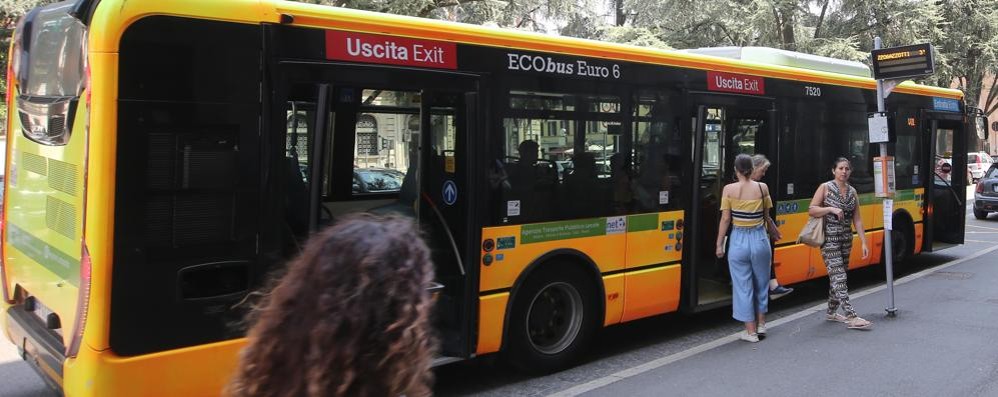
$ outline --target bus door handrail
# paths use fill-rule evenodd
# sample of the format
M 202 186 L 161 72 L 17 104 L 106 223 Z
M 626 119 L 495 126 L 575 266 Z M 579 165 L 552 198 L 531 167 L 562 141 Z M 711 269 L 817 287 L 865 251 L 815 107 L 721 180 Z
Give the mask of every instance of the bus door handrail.
M 466 275 L 465 267 L 452 232 L 443 215 L 436 206 L 431 197 L 426 192 L 422 192 L 423 199 L 427 202 L 441 224 L 450 244 L 456 260 L 461 275 L 464 276 Z
M 963 205 L 965 204 L 953 187 L 951 183 L 949 183 L 943 175 L 936 171 L 933 172 L 939 179 L 939 180 L 943 182 L 949 191 L 953 194 L 955 199 L 958 204 Z

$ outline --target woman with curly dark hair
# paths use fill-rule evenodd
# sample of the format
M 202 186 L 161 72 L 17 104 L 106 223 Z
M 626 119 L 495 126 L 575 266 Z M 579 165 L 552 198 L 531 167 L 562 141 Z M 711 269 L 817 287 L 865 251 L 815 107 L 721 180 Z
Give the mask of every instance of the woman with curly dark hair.
M 248 344 L 242 353 L 236 374 L 226 391 L 233 396 L 400 396 L 415 397 L 431 395 L 432 374 L 430 367 L 436 344 L 430 333 L 429 318 L 432 302 L 426 289 L 434 277 L 428 249 L 410 219 L 396 217 L 380 218 L 366 213 L 347 218 L 310 239 L 300 256 L 291 262 L 287 272 L 264 299 L 254 314 L 248 336 Z

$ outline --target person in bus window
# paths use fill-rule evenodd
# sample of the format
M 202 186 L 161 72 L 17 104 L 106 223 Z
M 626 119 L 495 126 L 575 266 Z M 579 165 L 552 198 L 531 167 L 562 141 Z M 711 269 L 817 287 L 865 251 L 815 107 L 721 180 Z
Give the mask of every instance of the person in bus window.
M 732 306 L 734 318 L 744 323 L 746 331 L 740 335 L 740 339 L 749 342 L 759 342 L 759 335 L 766 334 L 765 314 L 768 310 L 771 255 L 771 247 L 764 223 L 764 212 L 772 207 L 768 187 L 763 183 L 751 180 L 752 160 L 748 154 L 739 154 L 734 161 L 734 167 L 739 181 L 725 185 L 722 191 L 720 204 L 721 216 L 716 243 L 716 254 L 719 259 L 725 255 L 724 238 L 727 234 L 729 226 L 733 226 L 728 243 L 728 261 L 731 278 L 733 299 Z
M 434 277 L 429 251 L 412 222 L 404 217 L 379 217 L 369 214 L 355 214 L 313 236 L 306 245 L 301 255 L 290 262 L 287 270 L 251 315 L 251 324 L 235 375 L 225 391 L 230 396 L 430 396 L 432 377 L 430 367 L 435 348 L 428 319 L 433 301 L 427 289 Z
M 557 179 L 557 171 L 549 167 L 545 167 L 539 163 L 539 144 L 533 140 L 523 140 L 518 147 L 519 158 L 516 163 L 511 165 L 507 171 L 509 191 L 507 199 L 521 201 L 521 220 L 526 221 L 536 220 L 548 214 L 554 193 L 554 185 Z
M 756 154 L 752 156 L 753 169 L 751 179 L 755 181 L 761 181 L 771 164 L 764 154 Z M 771 299 L 777 299 L 790 293 L 793 292 L 793 288 L 786 287 L 779 284 L 777 280 L 775 269 L 775 261 L 771 266 L 771 278 L 769 284 L 769 295 Z M 771 227 L 778 232 L 771 244 L 772 250 L 775 250 L 775 243 L 783 237 L 779 234 L 774 215 L 768 218 L 769 225 L 766 227 Z
M 610 179 L 612 193 L 613 213 L 617 215 L 625 214 L 629 213 L 633 197 L 632 179 L 629 168 L 627 166 L 625 153 L 615 153 L 610 158 Z
M 572 159 L 573 169 L 572 173 L 565 178 L 564 191 L 565 196 L 562 202 L 568 213 L 566 218 L 577 217 L 595 216 L 600 210 L 599 206 L 601 193 L 598 187 L 596 163 L 595 156 L 588 152 L 581 152 L 574 155 Z
M 819 186 L 809 204 L 809 216 L 814 217 L 824 216 L 824 230 L 825 240 L 821 247 L 821 254 L 826 266 L 830 287 L 826 320 L 845 323 L 849 329 L 867 329 L 873 326 L 871 322 L 858 316 L 848 297 L 847 272 L 853 237 L 850 223 L 854 224 L 862 246 L 862 259 L 868 258 L 869 252 L 857 197 L 856 189 L 848 183 L 852 170 L 850 160 L 840 157 L 836 161 L 832 170 L 834 179 Z M 846 315 L 837 312 L 840 306 Z

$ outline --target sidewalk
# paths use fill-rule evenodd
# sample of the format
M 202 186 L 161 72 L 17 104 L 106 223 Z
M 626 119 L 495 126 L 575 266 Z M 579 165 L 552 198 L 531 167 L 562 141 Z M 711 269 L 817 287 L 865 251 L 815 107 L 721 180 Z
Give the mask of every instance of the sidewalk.
M 998 246 L 949 264 L 897 280 L 895 295 L 899 312 L 896 318 L 885 317 L 884 308 L 888 301 L 887 290 L 880 287 L 850 295 L 861 316 L 875 322 L 870 331 L 849 330 L 843 324 L 825 321 L 823 304 L 769 323 L 769 337 L 755 344 L 740 341 L 733 335 L 694 349 L 581 385 L 558 394 L 596 396 L 833 396 L 998 396 Z

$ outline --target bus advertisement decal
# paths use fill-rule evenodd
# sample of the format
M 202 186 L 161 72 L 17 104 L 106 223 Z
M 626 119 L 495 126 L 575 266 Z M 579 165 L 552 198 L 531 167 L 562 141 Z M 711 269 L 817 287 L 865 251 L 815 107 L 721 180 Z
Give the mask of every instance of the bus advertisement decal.
M 522 244 L 527 244 L 559 240 L 587 237 L 602 236 L 606 234 L 607 222 L 607 218 L 590 219 L 522 225 L 521 229 L 521 240 Z
M 79 286 L 79 275 L 78 270 L 79 262 L 79 258 L 75 258 L 69 255 L 13 224 L 8 224 L 8 243 L 35 261 L 74 286 Z
M 457 53 L 456 44 L 445 42 L 350 32 L 326 30 L 326 58 L 332 60 L 410 66 L 453 70 L 457 69 Z

